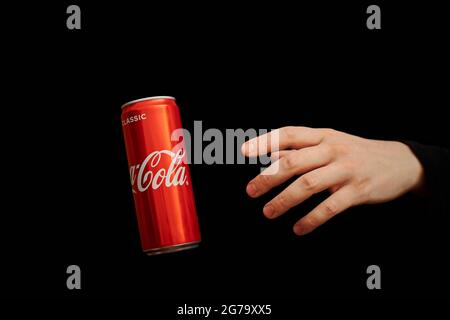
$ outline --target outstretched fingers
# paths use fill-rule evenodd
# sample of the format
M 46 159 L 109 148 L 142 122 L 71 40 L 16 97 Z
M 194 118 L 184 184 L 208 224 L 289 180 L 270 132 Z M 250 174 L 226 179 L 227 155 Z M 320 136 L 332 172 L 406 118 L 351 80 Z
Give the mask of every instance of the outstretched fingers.
M 318 168 L 303 175 L 292 183 L 284 190 L 264 206 L 263 211 L 264 215 L 269 218 L 275 218 L 281 215 L 293 207 L 301 203 L 315 194 L 332 187 L 344 183 L 349 177 L 348 171 L 342 170 L 339 166 L 332 164 Z
M 249 183 L 247 187 L 247 193 L 252 197 L 257 197 L 267 192 L 271 189 L 281 184 L 296 175 L 303 174 L 312 170 L 328 164 L 332 158 L 331 152 L 326 148 L 319 145 L 298 150 L 288 151 L 280 151 L 276 153 L 283 152 L 283 156 L 273 163 L 267 168 L 252 180 Z

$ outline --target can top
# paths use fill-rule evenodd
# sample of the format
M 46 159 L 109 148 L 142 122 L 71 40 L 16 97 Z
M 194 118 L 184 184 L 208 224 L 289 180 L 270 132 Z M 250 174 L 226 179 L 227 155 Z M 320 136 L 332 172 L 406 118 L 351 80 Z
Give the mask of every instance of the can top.
M 122 109 L 127 106 L 134 103 L 148 100 L 163 99 L 168 99 L 175 100 L 175 98 L 171 96 L 150 96 L 152 97 L 147 97 L 133 100 L 122 105 L 121 108 Z

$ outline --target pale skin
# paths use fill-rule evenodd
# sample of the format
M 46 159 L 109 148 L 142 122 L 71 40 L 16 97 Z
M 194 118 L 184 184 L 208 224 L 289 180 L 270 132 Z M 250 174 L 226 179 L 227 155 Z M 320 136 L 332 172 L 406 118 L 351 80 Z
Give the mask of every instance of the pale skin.
M 336 215 L 353 206 L 386 202 L 394 199 L 408 192 L 421 190 L 424 183 L 423 167 L 407 145 L 396 141 L 371 140 L 330 129 L 317 129 L 305 127 L 283 127 L 248 141 L 242 145 L 242 152 L 245 156 L 250 157 L 271 153 L 272 164 L 247 184 L 246 190 L 249 196 L 256 198 L 295 176 L 299 177 L 265 205 L 262 212 L 269 219 L 278 217 L 293 207 L 298 205 L 315 194 L 326 190 L 330 191 L 330 196 L 297 222 L 294 226 L 294 232 L 298 235 L 303 235 L 312 231 Z M 277 137 L 279 142 L 277 146 L 270 144 Z

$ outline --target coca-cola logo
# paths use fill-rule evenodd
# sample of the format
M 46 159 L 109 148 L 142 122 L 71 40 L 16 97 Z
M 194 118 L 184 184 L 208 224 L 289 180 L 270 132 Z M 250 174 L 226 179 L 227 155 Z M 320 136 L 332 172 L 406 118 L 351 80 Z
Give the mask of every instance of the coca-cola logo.
M 145 192 L 150 187 L 155 190 L 162 186 L 168 187 L 188 184 L 186 173 L 186 168 L 183 164 L 183 159 L 184 153 L 182 149 L 179 149 L 176 153 L 168 150 L 155 151 L 151 153 L 145 158 L 141 164 L 134 165 L 130 166 L 130 176 L 133 193 L 140 192 Z M 160 167 L 160 162 L 163 157 L 170 157 L 171 161 L 168 168 Z

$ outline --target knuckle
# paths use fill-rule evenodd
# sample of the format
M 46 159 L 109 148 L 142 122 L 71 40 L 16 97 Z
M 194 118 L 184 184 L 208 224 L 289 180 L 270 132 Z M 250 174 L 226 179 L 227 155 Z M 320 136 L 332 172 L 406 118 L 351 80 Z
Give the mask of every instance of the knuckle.
M 318 179 L 314 176 L 311 174 L 305 174 L 307 175 L 303 175 L 300 179 L 300 182 L 304 189 L 309 190 L 311 191 L 316 189 L 318 185 Z
M 324 136 L 331 136 L 335 135 L 337 131 L 331 128 L 325 128 L 321 129 L 321 130 Z
M 334 148 L 335 152 L 343 155 L 347 155 L 351 154 L 352 148 L 351 150 L 351 146 L 347 143 L 339 142 L 334 145 Z
M 364 182 L 357 185 L 357 186 L 353 188 L 354 192 L 353 192 L 356 198 L 357 202 L 363 203 L 368 202 L 371 198 L 372 197 L 371 195 L 372 191 L 370 186 L 368 182 Z
M 328 158 L 333 158 L 336 152 L 336 151 L 333 145 L 329 143 L 323 143 L 321 146 L 322 151 L 324 155 Z
M 345 160 L 340 162 L 341 169 L 343 170 L 350 171 L 354 171 L 357 167 L 356 162 L 351 159 L 347 159 Z
M 285 210 L 290 208 L 289 201 L 289 197 L 286 193 L 282 193 L 278 195 L 273 201 L 274 206 L 279 210 Z
M 331 217 L 335 215 L 339 212 L 339 207 L 336 201 L 331 199 L 330 199 L 323 204 L 323 211 L 325 216 L 327 217 Z
M 295 134 L 295 127 L 293 126 L 286 126 L 282 128 L 281 127 L 281 131 L 285 134 L 287 138 L 292 138 Z
M 264 174 L 260 174 L 255 180 L 255 182 L 259 188 L 263 189 L 267 188 L 270 184 L 271 179 L 270 175 Z
M 295 157 L 291 154 L 289 154 L 280 159 L 282 164 L 285 169 L 289 170 L 294 169 L 296 165 L 296 161 Z

